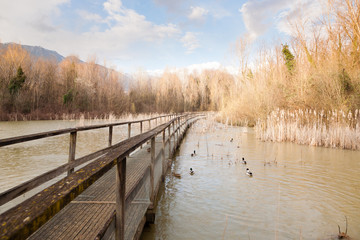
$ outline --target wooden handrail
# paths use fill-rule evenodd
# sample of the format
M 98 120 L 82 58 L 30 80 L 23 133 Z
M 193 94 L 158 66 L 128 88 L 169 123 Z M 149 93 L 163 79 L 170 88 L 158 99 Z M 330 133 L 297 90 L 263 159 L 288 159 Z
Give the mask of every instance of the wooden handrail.
M 121 142 L 117 144 L 103 149 L 98 151 L 82 157 L 77 159 L 71 158 L 72 160 L 67 163 L 47 172 L 36 177 L 32 179 L 0 193 L 0 206 L 16 198 L 25 193 L 58 176 L 66 172 L 72 173 L 74 168 L 78 166 L 94 159 L 117 147 L 123 143 Z M 69 159 L 70 161 L 70 156 L 74 157 L 74 149 L 70 147 L 70 151 Z M 174 119 L 168 122 L 169 125 L 176 120 Z M 70 146 L 73 144 L 70 142 Z
M 168 114 L 170 115 L 164 115 L 147 119 L 132 121 L 121 122 L 117 123 L 105 124 L 96 125 L 80 127 L 70 128 L 51 131 L 20 136 L 12 137 L 10 138 L 0 139 L 0 147 L 30 141 L 49 137 L 54 136 L 60 135 L 68 133 L 75 132 L 91 130 L 102 128 L 112 127 L 117 126 L 129 124 L 140 123 L 144 121 L 150 121 L 159 118 L 169 116 L 176 116 L 172 114 Z

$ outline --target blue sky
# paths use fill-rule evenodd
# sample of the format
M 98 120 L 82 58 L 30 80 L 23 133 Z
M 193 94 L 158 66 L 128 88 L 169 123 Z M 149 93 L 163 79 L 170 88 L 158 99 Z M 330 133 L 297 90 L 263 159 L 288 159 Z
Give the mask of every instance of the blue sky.
M 118 70 L 130 73 L 142 69 L 151 72 L 160 72 L 166 68 L 185 68 L 191 66 L 195 68 L 223 66 L 236 68 L 236 56 L 233 46 L 239 37 L 245 37 L 252 42 L 260 41 L 265 42 L 287 42 L 291 34 L 287 24 L 299 11 L 308 12 L 312 9 L 312 18 L 318 15 L 318 8 L 313 6 L 316 1 L 304 0 L 209 0 L 205 1 L 183 0 L 150 0 L 146 1 L 134 0 L 18 0 L 0 0 L 0 42 L 11 42 L 40 46 L 56 51 L 65 56 L 76 55 L 85 61 L 96 56 L 98 63 L 114 67 Z

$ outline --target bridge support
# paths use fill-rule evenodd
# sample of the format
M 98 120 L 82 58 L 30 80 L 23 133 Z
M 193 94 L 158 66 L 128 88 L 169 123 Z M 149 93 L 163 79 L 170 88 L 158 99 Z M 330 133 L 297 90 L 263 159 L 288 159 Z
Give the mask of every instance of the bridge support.
M 116 172 L 116 213 L 115 217 L 116 221 L 115 223 L 116 227 L 116 240 L 123 240 L 125 235 L 125 203 L 126 197 L 125 197 L 126 175 L 126 158 L 121 159 L 119 158 L 117 159 Z

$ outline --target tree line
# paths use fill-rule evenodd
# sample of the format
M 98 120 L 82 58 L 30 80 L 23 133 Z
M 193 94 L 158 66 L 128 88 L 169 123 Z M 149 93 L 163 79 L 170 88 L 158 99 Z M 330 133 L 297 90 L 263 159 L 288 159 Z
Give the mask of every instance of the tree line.
M 128 113 L 147 113 L 154 112 L 163 113 L 193 111 L 216 111 L 220 109 L 226 104 L 224 100 L 229 94 L 229 86 L 235 82 L 234 77 L 225 71 L 217 70 L 209 70 L 198 73 L 184 73 L 182 77 L 178 74 L 169 70 L 157 77 L 151 76 L 145 72 L 138 71 L 129 81 L 127 76 L 113 69 L 102 66 L 96 63 L 96 59 L 92 59 L 86 62 L 82 62 L 76 56 L 70 56 L 59 62 L 44 59 L 32 56 L 18 44 L 12 44 L 0 50 L 0 120 L 10 120 L 19 115 L 25 119 L 49 119 L 60 118 L 64 114 L 84 114 L 88 117 L 102 117 L 110 113 L 117 115 Z

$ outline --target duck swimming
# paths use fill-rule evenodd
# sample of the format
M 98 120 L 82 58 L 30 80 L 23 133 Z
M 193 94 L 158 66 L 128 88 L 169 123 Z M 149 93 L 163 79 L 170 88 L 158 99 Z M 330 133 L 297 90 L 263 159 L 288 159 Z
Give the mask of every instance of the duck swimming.
M 190 175 L 193 175 L 195 173 L 191 167 L 190 169 L 190 173 L 189 171 Z
M 242 159 L 242 163 L 246 165 L 247 163 L 243 157 Z
M 253 175 L 251 171 L 250 172 L 249 168 L 246 169 L 246 174 L 251 177 Z
M 196 152 L 195 149 L 193 153 L 191 153 L 191 157 L 196 156 Z

